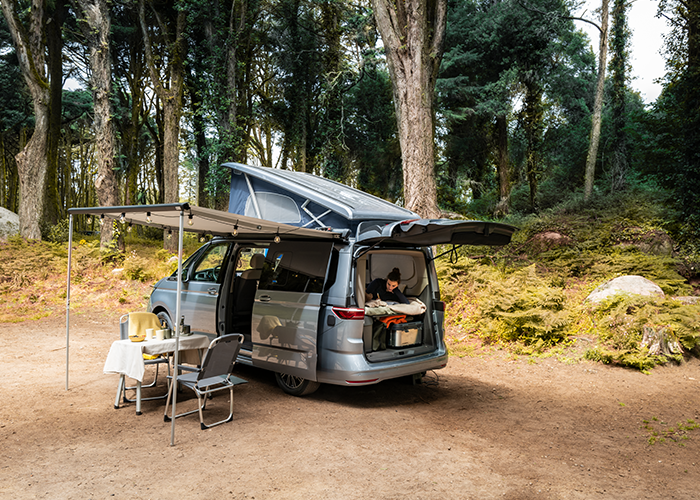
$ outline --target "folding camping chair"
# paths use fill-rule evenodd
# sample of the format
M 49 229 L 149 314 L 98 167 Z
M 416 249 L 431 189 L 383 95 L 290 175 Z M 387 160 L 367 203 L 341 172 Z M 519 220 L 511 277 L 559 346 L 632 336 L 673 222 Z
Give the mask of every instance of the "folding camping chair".
M 237 356 L 244 338 L 242 334 L 228 334 L 215 339 L 211 342 L 202 362 L 201 369 L 178 376 L 177 382 L 193 390 L 198 398 L 198 409 L 175 415 L 175 419 L 199 411 L 200 425 L 202 430 L 233 420 L 233 387 L 248 382 L 232 374 Z M 203 414 L 207 398 L 215 392 L 222 391 L 228 389 L 230 394 L 230 412 L 227 418 L 208 425 L 204 423 Z M 164 415 L 164 421 L 171 421 L 168 411 L 173 390 L 169 390 Z M 172 376 L 167 378 L 172 381 Z
M 121 316 L 119 324 L 120 328 L 120 340 L 128 340 L 130 335 L 139 334 L 149 328 L 156 330 L 162 328 L 160 321 L 156 314 L 149 312 L 133 312 Z M 170 372 L 169 358 L 160 356 L 154 359 L 148 359 L 144 358 L 144 365 L 156 365 L 156 370 L 153 382 L 146 385 L 142 384 L 140 388 L 151 388 L 156 386 L 158 378 L 158 370 L 160 364 L 165 363 L 168 368 L 168 376 Z M 119 398 L 123 395 L 123 402 L 135 402 L 137 399 L 128 399 L 126 395 L 126 390 L 137 390 L 136 386 L 127 387 L 125 381 L 125 376 L 121 374 L 120 378 L 117 396 L 115 403 L 115 408 L 118 408 Z M 167 399 L 167 393 L 162 395 L 146 398 L 141 398 L 141 401 L 145 401 L 163 399 Z

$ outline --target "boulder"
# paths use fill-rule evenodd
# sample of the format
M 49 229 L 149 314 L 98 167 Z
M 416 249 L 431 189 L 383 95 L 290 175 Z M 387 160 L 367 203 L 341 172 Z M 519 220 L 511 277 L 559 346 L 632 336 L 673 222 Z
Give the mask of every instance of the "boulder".
M 643 295 L 646 296 L 656 296 L 663 297 L 664 293 L 657 284 L 641 276 L 629 275 L 616 278 L 605 283 L 596 288 L 585 300 L 588 301 L 598 303 L 608 298 L 613 295 L 622 293 Z
M 671 256 L 673 253 L 673 241 L 667 233 L 660 229 L 648 230 L 637 227 L 630 227 L 621 232 L 620 238 L 622 241 L 617 245 L 623 248 L 626 247 L 636 247 L 642 252 L 647 254 Z
M 5 240 L 10 236 L 15 235 L 19 233 L 19 219 L 18 215 L 0 206 L 0 240 Z
M 539 254 L 562 246 L 566 246 L 571 244 L 572 240 L 567 236 L 554 231 L 545 231 L 547 232 L 538 233 L 533 236 L 529 242 L 531 249 Z

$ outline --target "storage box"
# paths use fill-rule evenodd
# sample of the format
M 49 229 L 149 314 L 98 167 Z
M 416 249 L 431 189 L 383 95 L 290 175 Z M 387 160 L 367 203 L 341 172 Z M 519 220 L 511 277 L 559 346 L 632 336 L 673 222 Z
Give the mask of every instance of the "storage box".
M 411 322 L 409 323 L 392 324 L 388 330 L 387 347 L 392 348 L 397 348 L 418 345 L 422 343 L 422 322 Z

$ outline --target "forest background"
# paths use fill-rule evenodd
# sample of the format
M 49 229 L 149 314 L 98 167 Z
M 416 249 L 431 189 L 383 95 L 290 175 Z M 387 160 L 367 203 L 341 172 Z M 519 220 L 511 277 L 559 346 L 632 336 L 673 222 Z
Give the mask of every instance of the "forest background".
M 516 280 L 525 297 L 513 310 L 481 300 L 481 317 L 492 317 L 494 324 L 466 326 L 494 339 L 522 340 L 528 346 L 551 346 L 570 335 L 575 311 L 564 308 L 567 290 L 585 290 L 619 273 L 648 273 L 671 295 L 692 295 L 699 234 L 700 152 L 700 1 L 660 0 L 658 14 L 670 22 L 664 49 L 667 65 L 660 96 L 648 106 L 630 86 L 628 2 L 603 0 L 599 11 L 587 19 L 577 19 L 575 2 L 556 0 L 358 2 L 286 0 L 181 1 L 1 0 L 0 39 L 0 206 L 19 213 L 22 236 L 56 242 L 66 241 L 68 207 L 189 201 L 204 207 L 226 209 L 230 171 L 219 166 L 228 161 L 309 172 L 331 178 L 407 207 L 415 207 L 408 185 L 409 166 L 434 182 L 434 207 L 419 211 L 420 215 L 503 219 L 522 228 L 515 245 L 487 257 L 489 263 L 508 262 L 512 267 L 488 278 L 489 282 Z M 407 118 L 397 101 L 398 64 L 391 54 L 406 54 L 419 46 L 434 67 L 418 97 L 431 116 L 428 161 L 409 165 L 402 121 Z M 675 310 L 668 322 L 689 351 L 698 346 L 690 305 L 618 304 L 606 312 L 618 316 L 634 310 Z M 392 43 L 379 15 L 388 4 L 408 27 L 422 11 L 429 13 L 417 35 L 404 32 Z M 609 256 L 611 243 L 670 242 L 670 251 L 653 256 L 632 244 L 635 255 Z M 441 271 L 454 283 L 462 279 L 475 294 L 486 270 L 453 265 Z M 85 235 L 101 230 L 103 241 L 124 230 L 116 222 L 100 227 L 98 221 L 77 218 L 74 228 Z M 595 24 L 605 42 L 595 53 L 577 23 Z M 517 255 L 537 250 L 539 269 Z M 615 348 L 632 349 L 632 342 L 611 336 Z M 558 271 L 543 276 L 541 262 L 549 260 Z M 163 237 L 140 227 L 139 237 Z M 535 236 L 555 231 L 544 245 Z M 633 328 L 637 336 L 651 312 Z M 16 286 L 7 273 L 5 284 Z

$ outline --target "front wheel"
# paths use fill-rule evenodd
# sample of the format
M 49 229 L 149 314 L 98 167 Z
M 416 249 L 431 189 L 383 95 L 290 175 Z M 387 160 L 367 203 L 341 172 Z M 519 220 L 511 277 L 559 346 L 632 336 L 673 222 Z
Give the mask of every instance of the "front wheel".
M 165 327 L 163 328 L 170 329 L 172 332 L 173 330 L 172 322 L 169 315 L 166 311 L 161 310 L 157 314 L 158 319 L 161 324 L 165 323 Z
M 303 378 L 285 374 L 275 373 L 276 380 L 279 387 L 286 393 L 295 396 L 305 396 L 311 394 L 317 390 L 320 386 L 320 382 L 311 381 Z

